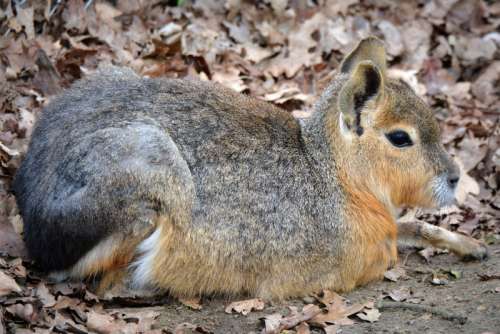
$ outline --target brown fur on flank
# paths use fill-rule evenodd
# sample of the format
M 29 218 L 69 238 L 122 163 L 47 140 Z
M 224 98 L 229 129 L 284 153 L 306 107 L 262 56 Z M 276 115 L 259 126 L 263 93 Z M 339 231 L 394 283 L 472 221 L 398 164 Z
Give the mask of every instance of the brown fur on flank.
M 409 206 L 441 206 L 451 203 L 457 178 L 457 168 L 439 142 L 439 128 L 432 112 L 406 84 L 387 76 L 385 53 L 382 42 L 372 37 L 363 40 L 344 60 L 336 77 L 318 100 L 310 118 L 300 121 L 272 105 L 211 83 L 197 81 L 141 78 L 128 69 L 111 67 L 75 84 L 45 109 L 34 131 L 27 155 L 16 176 L 13 187 L 25 225 L 25 241 L 31 255 L 44 270 L 77 279 L 101 276 L 101 293 L 123 281 L 131 288 L 167 291 L 174 295 L 186 297 L 210 294 L 249 294 L 269 298 L 300 296 L 323 289 L 345 291 L 379 278 L 396 261 L 397 229 L 395 218 L 398 208 Z M 433 238 L 439 231 L 427 228 L 420 236 L 433 244 L 448 246 L 462 254 L 482 258 L 487 252 L 482 244 L 448 236 Z M 456 241 L 467 243 L 467 248 L 456 247 Z

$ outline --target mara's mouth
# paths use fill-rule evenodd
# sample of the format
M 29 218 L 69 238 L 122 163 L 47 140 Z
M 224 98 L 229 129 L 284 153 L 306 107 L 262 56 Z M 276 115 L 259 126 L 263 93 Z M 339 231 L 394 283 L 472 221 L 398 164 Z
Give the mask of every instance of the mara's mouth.
M 442 174 L 437 176 L 433 179 L 431 184 L 434 201 L 436 207 L 439 208 L 452 205 L 455 201 L 455 191 L 448 183 L 446 175 Z

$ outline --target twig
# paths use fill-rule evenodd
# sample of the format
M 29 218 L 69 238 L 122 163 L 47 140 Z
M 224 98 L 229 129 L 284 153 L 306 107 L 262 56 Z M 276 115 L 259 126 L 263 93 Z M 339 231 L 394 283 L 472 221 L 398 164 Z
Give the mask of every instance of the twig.
M 323 310 L 317 307 L 310 307 L 312 308 L 304 309 L 303 311 L 296 315 L 288 317 L 283 318 L 280 322 L 280 332 L 284 330 L 293 328 L 302 322 L 307 321 L 313 318 L 319 314 L 322 313 Z
M 379 300 L 375 307 L 381 310 L 385 309 L 398 308 L 402 308 L 417 311 L 425 312 L 433 314 L 441 317 L 447 320 L 453 321 L 457 320 L 460 324 L 464 324 L 467 320 L 467 317 L 465 316 L 454 314 L 440 308 L 426 305 L 413 304 L 404 302 L 394 302 Z

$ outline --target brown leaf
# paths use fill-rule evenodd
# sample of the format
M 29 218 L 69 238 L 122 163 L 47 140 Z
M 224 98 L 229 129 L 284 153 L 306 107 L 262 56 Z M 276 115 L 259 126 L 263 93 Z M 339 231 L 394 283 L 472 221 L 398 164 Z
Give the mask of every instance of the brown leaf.
M 264 301 L 258 298 L 254 299 L 252 299 L 240 301 L 233 302 L 226 307 L 225 310 L 226 313 L 232 313 L 233 311 L 241 314 L 246 315 L 252 311 L 253 310 L 263 310 L 265 305 Z
M 26 257 L 27 252 L 26 251 L 24 243 L 19 234 L 15 230 L 13 225 L 9 221 L 5 220 L 6 221 L 0 221 L 0 252 L 5 252 L 11 256 L 20 257 Z M 0 142 L 0 150 L 2 149 L 2 145 Z
M 23 26 L 26 34 L 29 40 L 35 38 L 34 17 L 34 10 L 32 6 L 27 6 L 29 7 L 21 8 L 20 6 L 16 8 L 17 10 L 17 14 L 16 19 L 19 25 Z
M 5 274 L 3 270 L 0 270 L 0 296 L 4 296 L 9 294 L 13 292 L 19 293 L 22 291 L 18 284 L 17 284 L 15 280 Z
M 461 161 L 457 158 L 454 159 L 460 168 L 460 178 L 455 191 L 455 197 L 458 203 L 461 204 L 465 203 L 467 199 L 469 194 L 475 195 L 479 194 L 480 189 L 479 185 L 476 180 L 469 176 L 466 172 Z
M 309 325 L 305 322 L 303 322 L 296 326 L 296 334 L 310 334 L 310 332 Z
M 180 302 L 184 305 L 194 310 L 200 310 L 202 309 L 201 300 L 200 298 L 179 298 L 179 302 Z
M 51 307 L 55 305 L 56 301 L 54 297 L 49 291 L 45 284 L 41 282 L 37 286 L 35 294 L 42 302 L 45 308 L 46 307 Z
M 28 323 L 34 323 L 38 320 L 39 314 L 32 304 L 28 303 L 29 304 L 18 304 L 20 303 L 6 307 L 6 311 L 15 316 L 23 320 Z
M 365 306 L 360 304 L 348 305 L 346 304 L 344 299 L 340 296 L 334 292 L 326 290 L 323 293 L 323 297 L 321 297 L 321 302 L 327 306 L 326 312 L 317 315 L 308 322 L 315 326 L 325 327 L 331 324 L 345 325 L 352 324 L 352 320 L 348 319 L 347 317 L 356 313 L 360 312 Z
M 269 315 L 261 319 L 264 321 L 265 325 L 264 334 L 277 334 L 281 332 L 286 329 L 291 329 L 295 327 L 301 323 L 310 321 L 315 317 L 323 311 L 317 306 L 313 304 L 309 304 L 304 306 L 301 312 L 298 312 L 295 307 L 290 307 L 291 312 L 289 316 L 284 317 L 280 314 L 275 314 Z
M 364 311 L 357 314 L 356 316 L 365 321 L 367 321 L 371 323 L 378 321 L 381 313 L 375 308 L 371 309 L 367 309 Z
M 427 247 L 417 253 L 424 258 L 427 262 L 429 262 L 431 257 L 435 255 L 436 251 L 433 247 Z
M 402 288 L 395 289 L 391 291 L 388 295 L 389 297 L 395 301 L 403 301 L 407 299 L 410 295 L 410 289 L 407 287 L 400 287 Z
M 53 307 L 53 309 L 57 310 L 62 309 L 76 307 L 79 303 L 80 305 L 80 300 L 75 298 L 71 298 L 66 296 L 61 295 L 63 296 L 58 296 L 57 300 Z
M 325 334 L 337 334 L 339 329 L 339 326 L 337 325 L 329 325 L 323 328 L 324 332 L 325 330 Z
M 277 313 L 269 315 L 268 315 L 261 319 L 264 321 L 264 325 L 265 327 L 263 331 L 263 334 L 271 334 L 278 333 L 280 332 L 280 328 L 281 320 L 283 317 L 281 314 Z
M 90 310 L 87 315 L 86 326 L 91 330 L 101 334 L 124 333 L 137 333 L 137 325 L 132 323 L 128 324 L 123 321 L 119 321 L 113 318 L 111 315 L 107 314 L 98 313 L 92 310 Z
M 404 47 L 401 34 L 396 26 L 390 22 L 386 20 L 382 20 L 378 25 L 379 28 L 382 32 L 387 48 L 387 53 L 392 56 L 398 56 L 402 54 L 404 50 Z
M 396 267 L 389 270 L 384 273 L 384 277 L 388 280 L 395 282 L 396 282 L 401 278 L 405 278 L 406 276 L 406 272 L 404 268 L 400 267 Z

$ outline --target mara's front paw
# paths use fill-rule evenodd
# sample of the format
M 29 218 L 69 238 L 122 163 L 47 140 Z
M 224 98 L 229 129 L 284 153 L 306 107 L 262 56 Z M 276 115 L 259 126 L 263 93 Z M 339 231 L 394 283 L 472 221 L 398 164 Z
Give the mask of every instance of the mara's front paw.
M 479 260 L 481 261 L 487 259 L 489 255 L 487 246 L 482 242 L 478 240 L 468 237 L 463 237 L 466 238 L 466 242 L 463 243 L 463 247 L 459 253 L 462 257 L 463 260 Z

